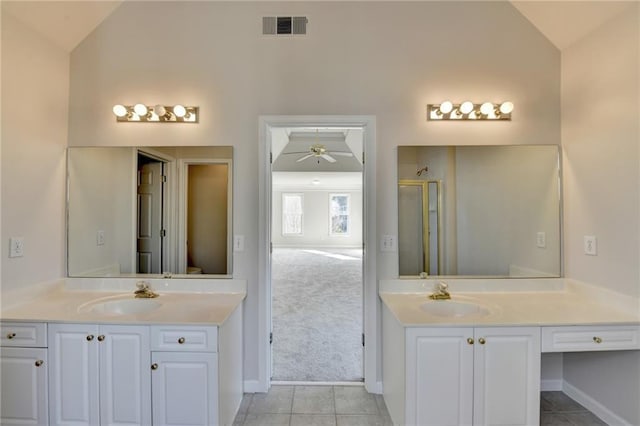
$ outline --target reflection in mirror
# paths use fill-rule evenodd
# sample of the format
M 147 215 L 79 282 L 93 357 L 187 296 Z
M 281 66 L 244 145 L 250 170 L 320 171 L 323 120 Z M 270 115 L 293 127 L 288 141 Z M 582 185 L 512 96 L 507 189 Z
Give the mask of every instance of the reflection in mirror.
M 191 278 L 227 277 L 231 274 L 232 164 L 232 147 L 69 147 L 68 152 L 68 226 L 68 275 L 72 277 L 108 277 L 162 274 L 180 275 Z
M 431 276 L 504 277 L 558 277 L 561 273 L 560 230 L 560 193 L 559 148 L 554 145 L 511 145 L 503 146 L 398 146 L 398 243 L 400 276 L 417 276 L 423 273 Z

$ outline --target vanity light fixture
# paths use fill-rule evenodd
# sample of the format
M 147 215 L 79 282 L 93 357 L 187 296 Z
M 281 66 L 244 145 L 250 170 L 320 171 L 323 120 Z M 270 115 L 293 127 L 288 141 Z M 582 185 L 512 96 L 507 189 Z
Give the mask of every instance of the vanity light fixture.
M 427 104 L 427 120 L 454 120 L 477 121 L 511 120 L 511 116 L 514 106 L 512 102 L 507 101 L 500 103 L 485 102 L 480 104 L 477 104 L 470 101 L 466 101 L 459 104 L 455 104 L 450 101 L 445 101 L 440 104 Z
M 139 103 L 132 106 L 119 104 L 115 105 L 112 110 L 116 118 L 117 122 L 161 122 L 184 123 L 197 123 L 199 119 L 199 107 L 195 106 L 185 106 L 181 105 L 165 106 L 159 104 L 154 106 L 149 106 Z

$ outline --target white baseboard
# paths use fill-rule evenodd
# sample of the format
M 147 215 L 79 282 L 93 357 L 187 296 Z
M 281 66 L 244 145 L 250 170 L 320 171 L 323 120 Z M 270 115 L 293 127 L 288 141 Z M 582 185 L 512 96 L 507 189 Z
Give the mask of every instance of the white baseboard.
M 632 426 L 632 425 L 611 411 L 603 405 L 582 391 L 563 380 L 562 386 L 562 390 L 571 398 L 582 405 L 606 423 L 610 425 L 625 426 Z
M 243 384 L 244 388 L 244 390 L 243 388 L 244 393 L 264 393 L 268 392 L 268 389 L 265 389 L 261 382 L 258 380 L 245 380 Z
M 562 391 L 563 389 L 563 380 L 561 379 L 551 379 L 549 380 L 541 380 L 541 391 Z

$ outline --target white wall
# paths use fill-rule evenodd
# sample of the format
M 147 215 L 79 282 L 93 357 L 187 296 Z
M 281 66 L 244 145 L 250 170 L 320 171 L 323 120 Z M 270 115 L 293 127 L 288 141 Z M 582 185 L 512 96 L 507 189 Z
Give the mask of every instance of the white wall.
M 640 131 L 639 127 L 640 107 L 638 100 L 640 93 L 640 9 L 636 2 L 625 12 L 562 52 L 562 144 L 564 149 L 565 193 L 564 211 L 566 276 L 599 285 L 632 296 L 640 297 L 640 184 Z M 564 379 L 634 425 L 640 424 L 640 352 L 629 351 L 612 354 L 574 354 L 564 356 Z M 596 235 L 598 256 L 588 256 L 583 254 L 583 235 Z
M 31 284 L 59 279 L 65 275 L 64 259 L 65 237 L 65 151 L 67 140 L 69 73 L 69 54 L 31 30 L 3 9 L 1 20 L 2 79 L 1 180 L 1 224 L 2 288 L 3 292 Z M 9 237 L 24 237 L 24 257 L 8 259 Z
M 362 191 L 342 190 L 338 188 L 331 190 L 298 190 L 294 188 L 274 187 L 272 203 L 272 240 L 274 247 L 305 247 L 309 248 L 318 247 L 362 247 L 362 207 L 363 203 Z M 282 194 L 290 192 L 303 194 L 303 236 L 282 235 Z M 341 236 L 329 234 L 329 194 L 350 194 L 350 234 Z
M 559 143 L 559 52 L 508 2 L 125 2 L 73 51 L 71 60 L 70 145 L 234 145 L 234 234 L 245 235 L 245 252 L 234 253 L 234 276 L 249 280 L 244 312 L 245 380 L 256 380 L 258 376 L 258 245 L 258 152 L 258 116 L 263 115 L 374 115 L 376 119 L 376 183 L 378 236 L 397 233 L 396 192 L 396 145 Z M 426 104 L 446 100 L 512 100 L 516 106 L 512 122 L 482 123 L 426 122 Z M 110 111 L 115 103 L 133 104 L 140 101 L 200 105 L 201 121 L 196 125 L 150 125 L 117 123 Z M 260 36 L 262 16 L 303 15 L 309 17 L 308 36 L 297 37 Z M 398 273 L 397 253 L 376 253 L 377 278 L 394 278 Z

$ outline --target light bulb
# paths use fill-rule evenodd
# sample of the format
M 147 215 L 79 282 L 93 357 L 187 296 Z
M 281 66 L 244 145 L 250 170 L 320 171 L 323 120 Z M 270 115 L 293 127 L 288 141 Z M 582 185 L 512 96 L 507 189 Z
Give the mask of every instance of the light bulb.
M 452 102 L 448 101 L 445 101 L 441 103 L 439 109 L 440 113 L 445 114 L 447 114 L 451 112 L 453 108 L 453 106 Z
M 313 179 L 312 182 L 312 184 L 317 185 L 321 184 L 320 183 L 320 180 L 318 179 Z
M 165 115 L 166 113 L 166 109 L 164 106 L 160 105 L 155 105 L 153 110 L 155 114 L 159 117 L 161 117 Z
M 466 101 L 462 103 L 459 109 L 460 112 L 465 115 L 471 113 L 469 112 L 473 111 L 474 107 L 473 103 L 469 101 Z
M 493 113 L 494 112 L 494 108 L 493 104 L 489 102 L 486 102 L 481 105 L 480 110 L 481 114 L 485 115 L 489 115 Z
M 118 117 L 123 117 L 127 115 L 128 111 L 126 107 L 120 104 L 117 104 L 113 106 L 113 113 Z
M 499 109 L 501 114 L 508 114 L 512 112 L 514 108 L 514 106 L 512 102 L 506 101 L 501 104 Z
M 178 104 L 173 107 L 173 112 L 176 117 L 184 117 L 186 114 L 186 108 L 183 106 Z
M 139 104 L 134 105 L 134 111 L 138 116 L 142 117 L 147 115 L 148 111 L 147 107 L 144 105 L 139 103 Z

